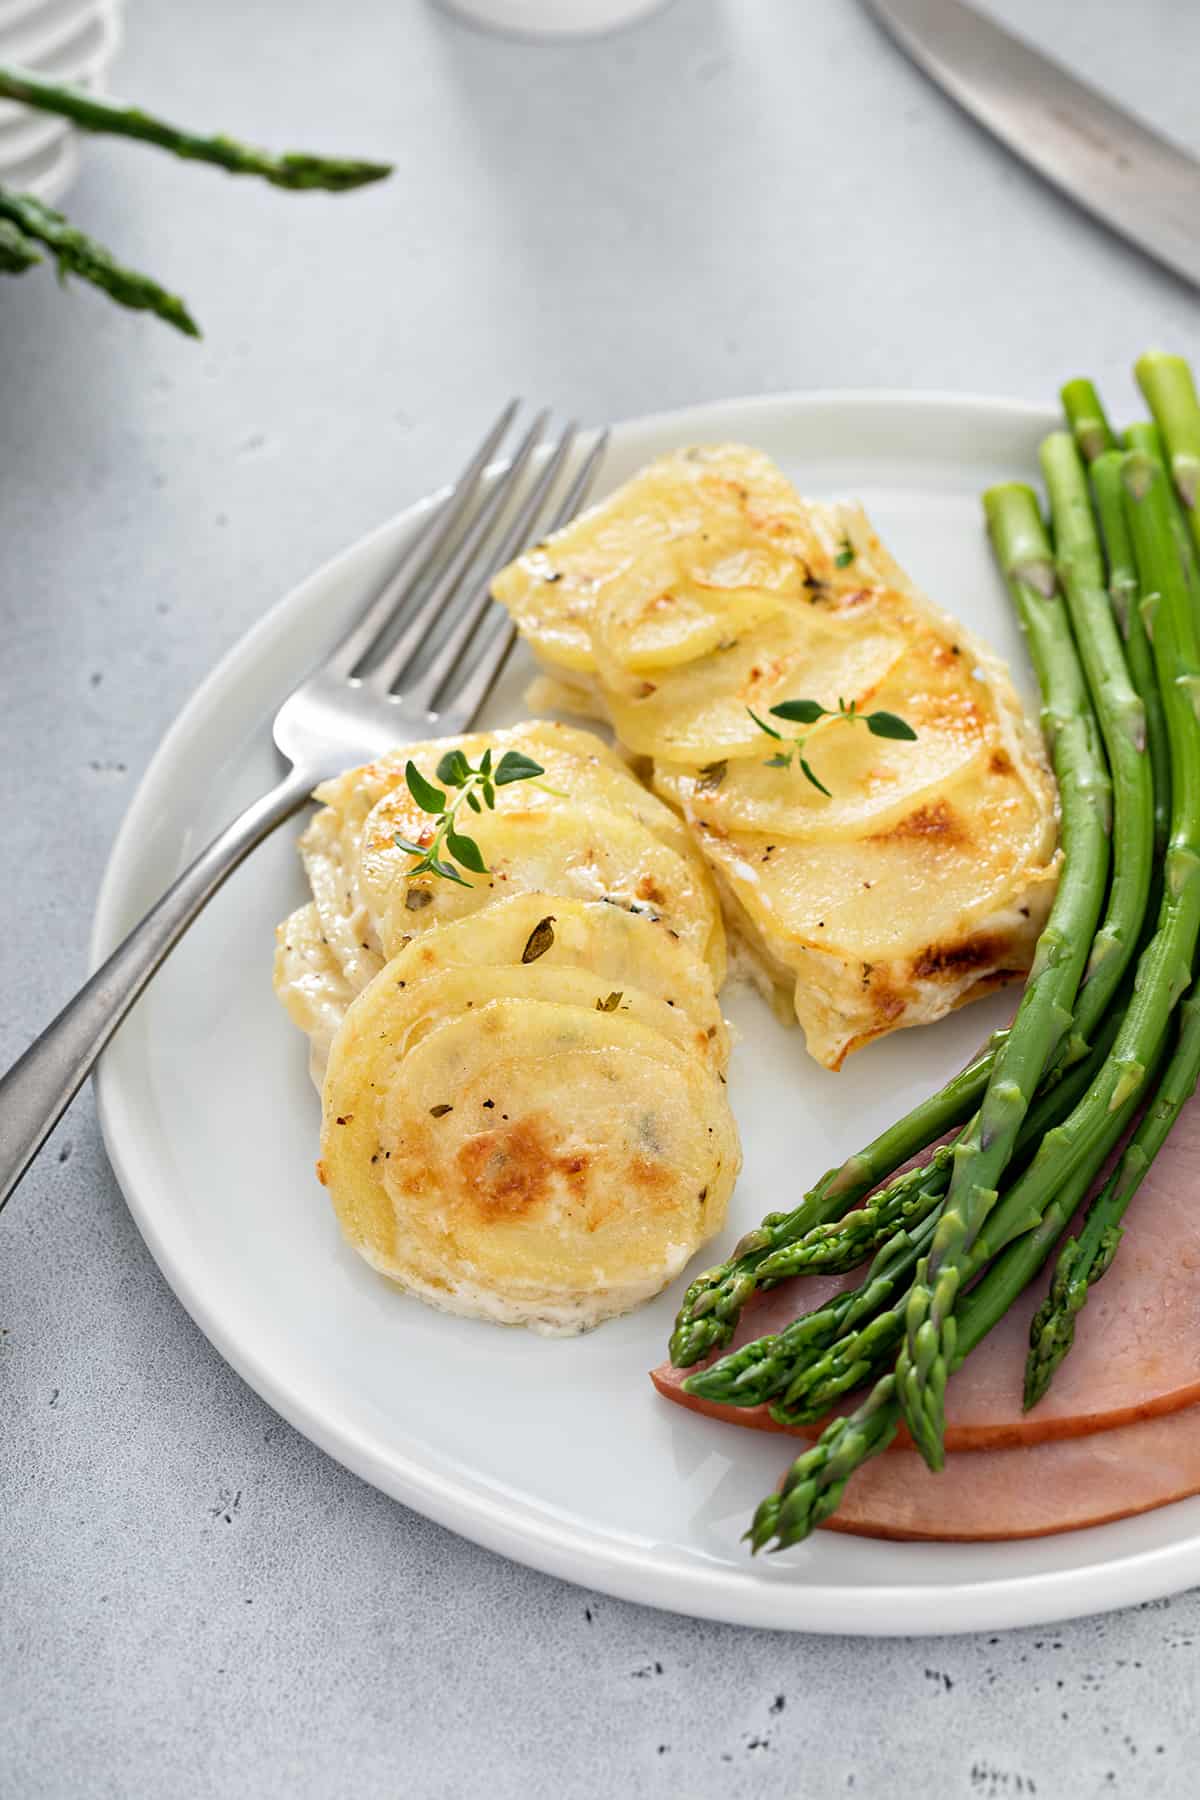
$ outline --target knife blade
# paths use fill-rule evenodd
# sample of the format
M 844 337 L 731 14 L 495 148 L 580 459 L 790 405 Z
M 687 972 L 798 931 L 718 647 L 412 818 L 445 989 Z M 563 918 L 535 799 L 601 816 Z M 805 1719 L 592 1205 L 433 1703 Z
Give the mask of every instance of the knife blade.
M 1023 40 L 957 0 L 865 0 L 868 7 L 909 57 L 962 107 L 1044 177 L 1105 224 L 1194 285 L 1200 288 L 1200 162 Z

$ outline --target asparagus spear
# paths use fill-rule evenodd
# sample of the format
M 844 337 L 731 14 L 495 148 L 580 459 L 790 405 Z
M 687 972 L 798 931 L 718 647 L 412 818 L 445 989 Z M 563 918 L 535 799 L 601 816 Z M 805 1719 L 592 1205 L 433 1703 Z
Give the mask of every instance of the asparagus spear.
M 821 1357 L 837 1343 L 857 1333 L 905 1291 L 918 1257 L 925 1251 L 936 1222 L 929 1218 L 912 1232 L 897 1231 L 881 1248 L 859 1286 L 834 1296 L 820 1307 L 803 1314 L 778 1333 L 766 1335 L 731 1352 L 710 1367 L 686 1378 L 685 1391 L 722 1404 L 747 1408 L 773 1399 L 788 1387 L 798 1370 Z
M 1200 606 L 1200 567 L 1197 562 L 1197 552 L 1192 540 L 1188 513 L 1174 484 L 1168 481 L 1172 502 L 1170 513 L 1174 538 L 1192 596 L 1193 606 Z M 1142 450 L 1165 469 L 1167 465 L 1166 448 L 1161 431 L 1153 421 L 1141 421 L 1131 425 L 1126 432 L 1127 448 Z
M 816 1226 L 794 1242 L 768 1254 L 756 1269 L 758 1286 L 765 1287 L 804 1273 L 840 1273 L 853 1268 L 878 1251 L 897 1230 L 914 1230 L 940 1202 L 948 1186 L 951 1146 L 939 1145 L 927 1162 L 905 1171 L 859 1207 L 848 1212 L 838 1220 Z
M 1196 543 L 1200 547 L 1200 519 L 1196 511 L 1200 490 L 1200 409 L 1190 368 L 1182 357 L 1161 352 L 1151 352 L 1140 357 L 1135 365 L 1135 375 L 1165 440 L 1169 468 L 1175 489 L 1187 513 Z
M 903 1329 L 905 1286 L 931 1237 L 935 1221 L 928 1216 L 885 1242 L 860 1287 L 795 1321 L 783 1331 L 743 1346 L 685 1381 L 685 1391 L 722 1403 L 749 1407 L 785 1395 L 784 1410 L 774 1411 L 778 1423 L 804 1423 L 823 1415 L 832 1401 L 880 1370 L 874 1364 L 888 1350 L 894 1350 Z M 1122 1011 L 1113 1008 L 1090 1057 L 1067 1072 L 1059 1083 L 1041 1092 L 1025 1119 L 1018 1142 L 1018 1158 L 1034 1148 L 1047 1130 L 1070 1113 L 1102 1067 L 1116 1033 Z M 924 1167 L 934 1195 L 944 1195 L 949 1180 L 948 1151 L 942 1150 Z M 863 1329 L 890 1305 L 893 1322 L 863 1336 Z
M 1115 1170 L 1089 1210 L 1080 1238 L 1069 1238 L 1059 1254 L 1048 1297 L 1032 1320 L 1024 1388 L 1024 1406 L 1028 1410 L 1044 1396 L 1058 1367 L 1074 1343 L 1076 1317 L 1086 1303 L 1090 1290 L 1110 1268 L 1123 1234 L 1122 1218 L 1200 1077 L 1200 983 L 1181 1004 L 1178 1041 L 1157 1092 Z
M 0 273 L 18 274 L 39 263 L 42 259 L 33 240 L 7 219 L 0 218 Z
M 1108 590 L 1112 609 L 1123 635 L 1130 674 L 1143 703 L 1154 796 L 1154 837 L 1157 854 L 1164 853 L 1170 828 L 1170 762 L 1165 720 L 1149 641 L 1138 607 L 1138 580 L 1131 538 L 1125 516 L 1121 473 L 1122 455 L 1118 452 L 1106 452 L 1091 465 L 1091 479 L 1109 570 Z
M 1060 391 L 1060 397 L 1078 453 L 1090 465 L 1103 453 L 1115 450 L 1118 445 L 1098 394 L 1090 380 L 1079 378 L 1066 383 Z
M 391 165 L 352 159 L 328 158 L 295 151 L 276 155 L 245 145 L 225 135 L 200 136 L 141 110 L 77 88 L 43 81 L 32 71 L 0 65 L 0 97 L 71 119 L 80 128 L 90 132 L 128 137 L 162 147 L 178 157 L 217 165 L 232 174 L 255 175 L 282 189 L 344 191 L 379 180 L 391 173 Z
M 129 309 L 151 311 L 188 336 L 199 336 L 199 330 L 181 299 L 167 292 L 149 277 L 120 265 L 103 247 L 74 227 L 64 216 L 32 196 L 16 194 L 0 187 L 0 221 L 7 221 L 28 240 L 34 240 L 52 251 L 61 278 L 72 274 L 86 280 Z
M 1113 785 L 1112 879 L 1104 920 L 1094 939 L 1082 983 L 1101 981 L 1106 1004 L 1136 948 L 1149 896 L 1153 855 L 1153 785 L 1143 704 L 1132 682 L 1121 639 L 1108 597 L 1102 552 L 1093 516 L 1085 469 L 1070 435 L 1054 432 L 1041 445 L 1041 462 L 1049 496 L 1057 570 L 1106 751 Z
M 1012 485 L 990 489 L 984 501 L 993 540 L 1028 639 L 1044 698 L 1043 717 L 1060 787 L 1064 871 L 1013 1026 L 997 1057 L 977 1118 L 956 1150 L 951 1186 L 927 1258 L 919 1267 L 906 1307 L 906 1335 L 896 1365 L 896 1390 L 912 1437 L 931 1468 L 942 1466 L 945 1388 L 955 1353 L 955 1306 L 978 1234 L 993 1207 L 1025 1113 L 1047 1065 L 1072 1023 L 1072 1011 L 1104 898 L 1110 790 L 1103 755 L 1037 503 L 1030 489 Z

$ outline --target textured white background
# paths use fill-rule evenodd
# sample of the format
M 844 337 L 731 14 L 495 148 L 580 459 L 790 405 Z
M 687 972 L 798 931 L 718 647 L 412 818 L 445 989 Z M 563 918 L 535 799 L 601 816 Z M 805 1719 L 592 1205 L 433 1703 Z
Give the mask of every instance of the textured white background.
M 903 63 L 851 0 L 685 0 L 621 36 L 558 49 L 478 36 L 418 0 L 163 0 L 132 6 L 115 86 L 167 112 L 262 140 L 393 156 L 390 184 L 350 198 L 289 197 L 115 143 L 91 145 L 69 209 L 120 252 L 186 294 L 207 333 L 198 346 L 41 276 L 0 289 L 0 803 L 5 831 L 0 948 L 0 1062 L 12 1058 L 79 981 L 99 872 L 132 787 L 178 707 L 215 658 L 313 565 L 439 479 L 510 390 L 552 401 L 593 421 L 724 395 L 819 385 L 938 387 L 1047 399 L 1066 374 L 1091 372 L 1125 413 L 1132 356 L 1154 343 L 1198 353 L 1196 296 L 1091 224 L 1011 161 Z M 897 1643 L 783 1637 L 689 1621 L 594 1597 L 483 1553 L 365 1488 L 285 1427 L 215 1356 L 165 1288 L 126 1215 L 84 1096 L 0 1223 L 1 1792 L 9 1796 L 556 1796 L 927 1796 L 929 1800 L 1195 1793 L 1197 1597 L 1050 1630 Z M 1170 0 L 1016 0 L 995 10 L 1195 149 L 1200 13 Z

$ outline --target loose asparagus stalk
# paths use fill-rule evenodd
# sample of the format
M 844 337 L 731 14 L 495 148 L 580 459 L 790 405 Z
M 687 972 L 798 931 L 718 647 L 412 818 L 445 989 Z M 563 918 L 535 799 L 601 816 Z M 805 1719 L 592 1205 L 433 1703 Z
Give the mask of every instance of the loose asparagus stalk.
M 1090 1208 L 1080 1238 L 1069 1238 L 1060 1252 L 1048 1297 L 1032 1321 L 1024 1387 L 1024 1407 L 1029 1410 L 1045 1395 L 1057 1369 L 1073 1346 L 1076 1320 L 1094 1286 L 1110 1268 L 1123 1234 L 1122 1218 L 1200 1078 L 1200 985 L 1195 985 L 1180 1006 L 1179 1038 L 1158 1090 L 1112 1176 Z
M 169 293 L 149 277 L 118 264 L 107 250 L 73 226 L 65 217 L 32 196 L 12 193 L 0 186 L 0 220 L 7 221 L 27 239 L 40 243 L 52 252 L 61 278 L 73 274 L 87 281 L 126 307 L 152 312 L 186 335 L 199 337 L 199 330 L 181 298 Z
M 73 87 L 44 81 L 32 71 L 0 65 L 0 97 L 68 118 L 84 131 L 132 138 L 166 149 L 178 157 L 213 164 L 235 175 L 255 175 L 282 189 L 346 191 L 379 180 L 391 173 L 391 165 L 354 159 L 327 158 L 297 151 L 276 155 L 245 145 L 225 135 L 197 135 L 137 108 Z
M 1079 378 L 1066 383 L 1059 392 L 1076 447 L 1084 462 L 1091 464 L 1103 453 L 1115 450 L 1118 445 L 1098 394 L 1090 380 Z
M 19 274 L 42 261 L 34 241 L 8 220 L 0 218 L 0 274 Z
M 844 1369 L 859 1359 L 864 1343 L 853 1346 L 847 1356 L 825 1362 L 825 1356 L 895 1301 L 898 1330 L 903 1328 L 903 1299 L 916 1262 L 927 1246 L 936 1221 L 930 1216 L 893 1235 L 880 1249 L 862 1284 L 802 1317 L 781 1331 L 740 1347 L 684 1382 L 685 1391 L 719 1403 L 750 1406 L 774 1399 L 812 1368 L 812 1388 L 837 1379 L 840 1394 L 857 1383 L 842 1378 Z M 1059 1083 L 1041 1092 L 1023 1124 L 1016 1155 L 1024 1157 L 1038 1144 L 1046 1131 L 1070 1113 L 1103 1065 L 1118 1028 L 1123 1009 L 1116 1006 L 1102 1028 L 1091 1056 L 1068 1071 Z M 943 1196 L 949 1180 L 948 1150 L 939 1151 L 922 1169 L 934 1194 Z M 779 1420 L 785 1423 L 808 1422 L 806 1416 Z M 870 1343 L 880 1343 L 880 1334 L 873 1334 Z M 820 1407 L 810 1415 L 817 1418 L 825 1408 Z M 888 1340 L 893 1350 L 899 1335 Z
M 1131 679 L 1121 639 L 1108 597 L 1103 557 L 1090 502 L 1086 472 L 1070 435 L 1054 432 L 1041 445 L 1041 462 L 1049 496 L 1057 571 L 1106 750 L 1113 788 L 1112 879 L 1104 918 L 1091 947 L 1082 986 L 1098 983 L 1102 991 L 1098 1004 L 1104 1009 L 1136 949 L 1149 896 L 1153 858 L 1153 784 L 1143 705 Z
M 820 1438 L 793 1463 L 778 1491 L 761 1501 L 746 1535 L 755 1553 L 773 1541 L 778 1551 L 802 1540 L 836 1510 L 852 1473 L 892 1443 L 902 1418 L 897 1376 L 891 1372 L 881 1376 L 857 1410 L 832 1421 Z M 1077 1171 L 1047 1204 L 1035 1227 L 1013 1242 L 966 1297 L 959 1315 L 953 1368 L 957 1370 L 1036 1275 L 1093 1181 L 1099 1162 Z M 1138 1095 L 1131 1093 L 1109 1117 L 1101 1159 L 1121 1135 L 1136 1109 Z
M 669 1355 L 676 1366 L 691 1366 L 714 1348 L 730 1342 L 743 1304 L 757 1290 L 759 1265 L 769 1256 L 824 1223 L 840 1218 L 905 1162 L 970 1117 L 982 1095 L 998 1048 L 1007 1034 L 996 1032 L 980 1054 L 945 1086 L 840 1165 L 828 1171 L 790 1212 L 773 1212 L 736 1244 L 729 1260 L 698 1275 L 685 1292 L 669 1344 Z
M 932 1469 L 942 1466 L 945 1388 L 955 1353 L 954 1309 L 976 1240 L 998 1197 L 998 1189 L 1027 1109 L 1049 1061 L 1071 1026 L 1075 1001 L 1104 898 L 1110 789 L 1102 750 L 1036 500 L 1029 489 L 1012 485 L 991 489 L 985 498 L 989 527 L 1028 639 L 1044 696 L 1043 716 L 1060 786 L 1064 869 L 1014 1023 L 996 1061 L 975 1123 L 957 1147 L 951 1184 L 926 1261 L 919 1268 L 906 1308 L 906 1335 L 896 1364 L 896 1388 L 912 1438 Z
M 1151 649 L 1138 606 L 1138 580 L 1133 548 L 1125 517 L 1120 452 L 1109 452 L 1099 457 L 1091 466 L 1091 477 L 1109 570 L 1108 588 L 1111 605 L 1124 639 L 1130 674 L 1143 704 L 1154 795 L 1154 847 L 1160 856 L 1165 850 L 1170 828 L 1170 765 L 1166 726 Z

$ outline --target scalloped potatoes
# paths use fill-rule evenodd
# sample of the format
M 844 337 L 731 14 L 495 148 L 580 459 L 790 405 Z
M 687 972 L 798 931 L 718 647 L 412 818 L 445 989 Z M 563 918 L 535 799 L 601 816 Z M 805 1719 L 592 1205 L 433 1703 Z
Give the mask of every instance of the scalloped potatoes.
M 740 445 L 684 450 L 661 459 L 499 575 L 492 586 L 554 679 L 538 685 L 545 702 L 607 719 L 626 746 L 649 764 L 654 787 L 681 813 L 715 875 L 727 916 L 766 990 L 796 1014 L 814 1058 L 836 1069 L 849 1052 L 898 1027 L 928 1022 L 1027 969 L 1053 894 L 1058 869 L 1056 794 L 1040 739 L 1024 715 L 1004 666 L 916 589 L 882 545 L 859 507 L 803 501 L 766 457 Z M 809 734 L 805 753 L 827 796 L 792 769 L 765 767 L 773 747 L 749 716 L 793 697 L 897 712 L 917 730 L 916 742 L 880 741 L 861 728 L 826 719 Z
M 722 1223 L 741 1157 L 724 1083 L 730 1041 L 714 993 L 724 969 L 724 933 L 712 880 L 677 814 L 643 787 L 613 753 L 588 734 L 538 723 L 456 741 L 469 757 L 520 747 L 542 764 L 556 794 L 526 783 L 497 789 L 496 806 L 470 822 L 489 869 L 464 887 L 430 875 L 409 879 L 412 858 L 394 839 L 418 841 L 429 826 L 402 779 L 409 756 L 430 777 L 447 742 L 414 746 L 324 784 L 301 848 L 315 898 L 277 928 L 275 983 L 281 1001 L 310 1039 L 312 1070 L 324 1097 L 320 1173 L 347 1238 L 373 1266 L 431 1305 L 551 1333 L 580 1331 L 657 1293 Z

